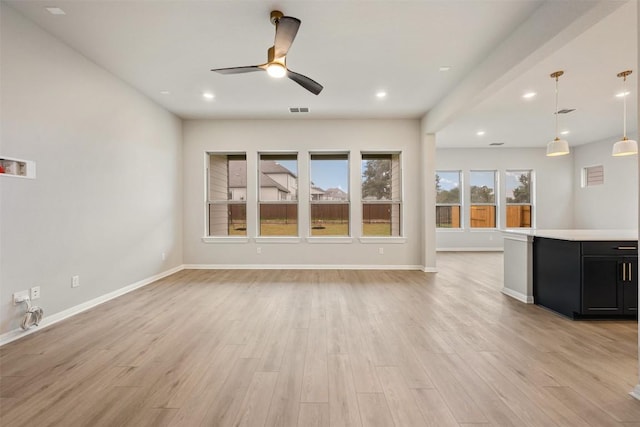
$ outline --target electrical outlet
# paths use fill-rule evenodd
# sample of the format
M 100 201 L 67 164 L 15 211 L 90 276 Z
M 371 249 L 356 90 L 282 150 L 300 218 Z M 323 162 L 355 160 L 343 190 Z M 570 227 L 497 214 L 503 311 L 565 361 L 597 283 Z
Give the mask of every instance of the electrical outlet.
M 166 253 L 164 252 L 163 251 L 161 256 L 163 261 L 166 260 Z
M 76 276 L 72 276 L 71 285 L 72 288 L 78 287 L 80 286 L 80 282 L 79 277 L 78 275 L 74 275 Z
M 381 255 L 385 254 L 384 253 L 384 248 L 380 247 L 378 250 L 378 253 Z
M 262 253 L 261 248 L 262 247 L 257 247 L 256 252 L 257 250 L 257 254 L 261 254 Z
M 41 295 L 41 291 L 39 286 L 35 286 L 37 287 L 32 287 L 30 290 L 30 299 L 33 300 L 39 299 Z
M 13 305 L 17 305 L 21 303 L 27 298 L 29 298 L 29 291 L 27 290 L 22 290 L 24 291 L 15 292 L 13 295 Z

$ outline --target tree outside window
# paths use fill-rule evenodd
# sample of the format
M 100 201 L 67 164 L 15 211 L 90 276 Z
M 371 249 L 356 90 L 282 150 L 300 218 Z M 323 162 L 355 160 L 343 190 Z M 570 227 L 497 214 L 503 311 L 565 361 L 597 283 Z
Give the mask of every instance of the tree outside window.
M 496 171 L 470 171 L 470 199 L 471 203 L 470 210 L 470 224 L 471 228 L 496 228 L 496 196 L 495 192 L 496 186 Z
M 436 227 L 441 228 L 461 228 L 461 219 L 460 215 L 461 209 L 461 171 L 437 171 L 435 179 L 436 191 Z
M 509 170 L 505 173 L 506 184 L 505 182 L 506 192 L 506 228 L 528 228 L 532 227 L 532 208 L 531 187 L 532 171 L 528 170 L 523 171 Z
M 401 236 L 401 184 L 400 153 L 362 153 L 362 195 L 363 225 L 362 232 L 363 236 Z

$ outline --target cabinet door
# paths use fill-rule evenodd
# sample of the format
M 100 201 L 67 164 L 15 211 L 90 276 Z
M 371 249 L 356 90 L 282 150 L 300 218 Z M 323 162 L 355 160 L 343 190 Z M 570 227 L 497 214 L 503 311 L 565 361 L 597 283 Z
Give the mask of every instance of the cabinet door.
M 623 290 L 624 308 L 624 314 L 637 315 L 638 299 L 638 262 L 637 258 L 625 258 L 623 268 L 626 269 L 621 282 Z
M 621 282 L 623 273 L 623 260 L 619 257 L 595 256 L 584 256 L 582 264 L 582 314 L 587 315 L 610 315 L 623 314 L 623 299 Z

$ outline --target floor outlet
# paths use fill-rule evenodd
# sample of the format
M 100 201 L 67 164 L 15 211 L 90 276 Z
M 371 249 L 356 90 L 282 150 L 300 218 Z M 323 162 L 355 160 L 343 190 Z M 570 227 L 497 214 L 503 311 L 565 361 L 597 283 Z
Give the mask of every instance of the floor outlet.
M 41 291 L 39 286 L 35 287 L 32 287 L 30 290 L 30 299 L 33 300 L 39 299 L 41 295 Z
M 71 285 L 72 288 L 79 287 L 80 285 L 79 277 L 77 274 L 76 276 L 72 276 Z

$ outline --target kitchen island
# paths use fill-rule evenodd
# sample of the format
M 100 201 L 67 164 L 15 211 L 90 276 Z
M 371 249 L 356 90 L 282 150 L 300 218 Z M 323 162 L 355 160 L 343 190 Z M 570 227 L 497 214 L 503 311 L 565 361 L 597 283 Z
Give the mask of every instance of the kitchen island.
M 535 303 L 572 318 L 637 316 L 637 279 L 638 273 L 637 252 L 638 234 L 636 230 L 515 230 L 504 231 L 504 286 L 502 292 L 525 303 Z

